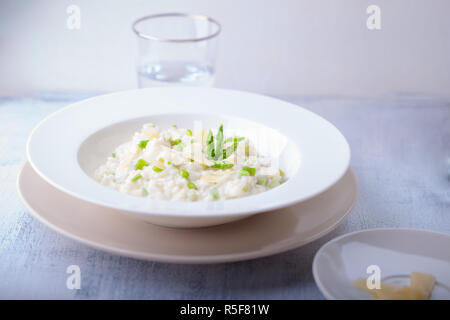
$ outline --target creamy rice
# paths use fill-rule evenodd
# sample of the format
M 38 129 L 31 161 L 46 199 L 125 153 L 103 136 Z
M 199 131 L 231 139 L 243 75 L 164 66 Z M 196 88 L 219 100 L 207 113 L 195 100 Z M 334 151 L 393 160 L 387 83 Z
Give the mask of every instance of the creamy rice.
M 210 201 L 237 198 L 259 193 L 274 188 L 285 181 L 284 173 L 276 166 L 271 164 L 270 159 L 257 154 L 251 141 L 243 137 L 223 137 L 223 130 L 221 126 L 215 133 L 211 130 L 203 130 L 193 131 L 172 126 L 164 131 L 152 124 L 145 124 L 140 132 L 135 133 L 132 140 L 117 147 L 107 161 L 97 169 L 94 176 L 97 181 L 120 192 L 136 196 L 142 196 L 160 200 L 185 201 Z

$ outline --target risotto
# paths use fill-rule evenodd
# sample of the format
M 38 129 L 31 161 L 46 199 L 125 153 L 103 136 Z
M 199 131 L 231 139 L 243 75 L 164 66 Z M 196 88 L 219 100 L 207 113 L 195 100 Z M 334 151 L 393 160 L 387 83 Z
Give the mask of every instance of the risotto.
M 234 136 L 224 137 L 223 125 L 214 134 L 212 130 L 193 130 L 178 128 L 175 124 L 164 131 L 153 124 L 145 124 L 140 132 L 135 133 L 132 140 L 117 147 L 107 159 L 105 164 L 101 165 L 95 172 L 94 178 L 102 184 L 123 193 L 160 200 L 185 201 L 210 201 L 237 198 L 263 192 L 279 185 L 285 181 L 285 175 L 281 169 L 271 163 L 270 159 L 257 154 L 253 144 L 244 137 Z

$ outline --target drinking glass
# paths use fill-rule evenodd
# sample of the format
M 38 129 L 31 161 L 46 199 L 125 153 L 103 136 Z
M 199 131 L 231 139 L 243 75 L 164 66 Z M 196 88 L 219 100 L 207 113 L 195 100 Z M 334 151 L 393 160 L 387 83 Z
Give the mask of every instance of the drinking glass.
M 212 86 L 214 82 L 216 56 L 217 56 L 218 39 L 221 29 L 220 24 L 215 20 L 207 16 L 197 14 L 175 13 L 166 13 L 146 16 L 136 20 L 133 24 L 133 30 L 138 38 L 138 49 L 137 66 L 138 83 L 140 88 L 157 86 L 178 85 L 201 86 Z

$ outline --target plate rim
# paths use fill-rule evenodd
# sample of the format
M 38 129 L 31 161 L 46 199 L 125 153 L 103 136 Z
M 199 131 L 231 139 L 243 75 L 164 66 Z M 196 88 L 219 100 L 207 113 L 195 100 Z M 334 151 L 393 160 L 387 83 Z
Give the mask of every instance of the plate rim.
M 298 248 L 314 241 L 322 237 L 336 229 L 348 216 L 354 208 L 357 202 L 359 194 L 359 184 L 356 175 L 351 167 L 347 170 L 349 171 L 355 188 L 352 198 L 352 202 L 341 216 L 331 225 L 310 237 L 306 240 L 279 247 L 276 249 L 271 249 L 264 251 L 253 251 L 250 253 L 231 254 L 223 255 L 195 256 L 162 254 L 149 254 L 133 250 L 133 251 L 122 249 L 108 245 L 101 244 L 95 241 L 86 239 L 62 228 L 54 223 L 43 217 L 28 203 L 21 189 L 21 181 L 25 167 L 30 162 L 26 161 L 22 166 L 16 180 L 16 189 L 20 199 L 30 215 L 47 227 L 65 237 L 92 248 L 113 254 L 141 260 L 151 261 L 164 263 L 185 264 L 210 264 L 234 262 L 256 259 L 278 254 Z M 68 195 L 76 201 L 84 201 L 75 197 Z M 49 183 L 35 172 L 39 178 L 48 184 Z M 30 169 L 34 171 L 34 169 L 30 164 Z M 61 190 L 55 188 L 56 191 L 61 192 Z M 133 218 L 126 217 L 128 220 Z M 50 187 L 54 187 L 49 184 Z
M 331 294 L 326 288 L 326 287 L 320 279 L 320 277 L 318 274 L 318 263 L 317 261 L 320 255 L 321 255 L 328 245 L 331 245 L 347 237 L 350 237 L 362 233 L 382 231 L 402 231 L 415 232 L 428 233 L 440 236 L 444 236 L 450 240 L 450 235 L 443 232 L 436 231 L 425 229 L 416 228 L 394 227 L 382 227 L 378 228 L 368 228 L 347 233 L 334 238 L 322 245 L 320 249 L 316 253 L 313 260 L 312 267 L 312 271 L 315 282 L 320 291 L 327 300 L 340 300 Z
M 245 91 L 216 88 L 196 88 L 172 87 L 170 88 L 150 88 L 125 90 L 96 96 L 72 103 L 48 115 L 35 126 L 30 133 L 27 139 L 26 146 L 26 155 L 29 162 L 35 171 L 47 182 L 56 188 L 65 193 L 82 200 L 98 205 L 118 210 L 124 210 L 143 215 L 155 215 L 173 217 L 209 217 L 210 213 L 199 207 L 205 202 L 188 203 L 190 208 L 183 208 L 183 214 L 180 210 L 162 209 L 157 208 L 145 209 L 142 207 L 119 205 L 95 198 L 83 195 L 71 190 L 64 186 L 54 181 L 40 170 L 39 166 L 35 164 L 31 155 L 30 147 L 33 136 L 42 126 L 48 120 L 69 109 L 75 108 L 79 105 L 96 99 L 135 92 L 141 92 L 151 90 L 177 89 L 186 90 L 210 90 L 234 94 L 242 94 L 262 98 L 284 104 L 297 108 L 300 112 L 304 112 L 318 118 L 332 128 L 337 133 L 344 144 L 346 159 L 346 165 L 341 168 L 340 174 L 335 176 L 327 186 L 317 190 L 307 196 L 300 198 L 293 198 L 288 201 L 277 201 L 268 205 L 249 208 L 245 206 L 243 210 L 238 205 L 243 205 L 251 197 L 261 196 L 262 193 L 236 199 L 223 200 L 223 203 L 234 203 L 234 207 L 220 212 L 214 212 L 214 216 L 219 217 L 227 217 L 261 213 L 282 208 L 306 201 L 319 195 L 328 190 L 344 176 L 350 167 L 351 151 L 348 141 L 339 129 L 331 122 L 319 115 L 305 108 L 284 100 L 269 96 Z M 127 197 L 126 199 L 135 204 L 136 197 L 119 193 L 118 192 L 117 197 Z M 279 195 L 281 191 L 276 189 L 283 188 L 284 184 L 270 191 Z M 171 204 L 174 202 L 168 201 L 161 201 L 163 209 L 165 204 Z M 150 200 L 157 205 L 158 200 Z M 113 190 L 115 194 L 118 191 Z M 91 178 L 87 176 L 83 178 Z

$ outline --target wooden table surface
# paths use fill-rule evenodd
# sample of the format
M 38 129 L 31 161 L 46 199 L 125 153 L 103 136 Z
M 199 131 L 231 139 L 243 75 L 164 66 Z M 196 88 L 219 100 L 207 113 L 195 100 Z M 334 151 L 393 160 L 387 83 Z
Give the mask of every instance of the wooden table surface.
M 25 143 L 30 130 L 48 114 L 85 96 L 74 94 L 47 94 L 29 98 L 0 98 L 0 298 L 61 299 L 317 299 L 323 298 L 314 282 L 311 269 L 314 254 L 327 241 L 339 235 L 366 228 L 389 227 L 420 228 L 450 233 L 450 101 L 437 98 L 417 96 L 395 96 L 378 99 L 360 99 L 336 97 L 281 97 L 321 115 L 336 125 L 348 139 L 352 150 L 351 164 L 359 180 L 360 194 L 355 208 L 346 221 L 332 233 L 303 247 L 284 253 L 265 258 L 242 262 L 211 265 L 175 265 L 135 260 L 95 250 L 59 235 L 32 218 L 23 207 L 15 190 L 16 177 L 25 159 Z M 68 265 L 79 265 L 81 270 L 81 290 L 69 290 L 66 286 Z

